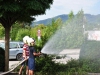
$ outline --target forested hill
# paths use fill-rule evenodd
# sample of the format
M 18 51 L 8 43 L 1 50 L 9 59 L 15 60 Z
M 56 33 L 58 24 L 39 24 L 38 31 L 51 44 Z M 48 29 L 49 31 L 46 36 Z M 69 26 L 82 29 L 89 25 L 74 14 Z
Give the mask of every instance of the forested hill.
M 64 15 L 59 15 L 52 18 L 50 18 L 42 20 L 36 22 L 32 22 L 32 26 L 36 25 L 41 24 L 47 25 L 51 23 L 53 19 L 55 20 L 59 18 L 61 18 L 63 22 L 67 20 L 68 19 L 68 15 L 62 14 Z
M 55 16 L 55 17 L 42 20 L 36 22 L 32 22 L 32 26 L 36 25 L 41 24 L 47 25 L 51 23 L 53 19 L 55 20 L 59 18 L 61 18 L 64 23 L 68 18 L 68 15 L 67 14 L 63 14 L 61 15 Z M 88 22 L 95 23 L 99 22 L 100 24 L 100 14 L 97 15 L 85 14 L 86 19 Z

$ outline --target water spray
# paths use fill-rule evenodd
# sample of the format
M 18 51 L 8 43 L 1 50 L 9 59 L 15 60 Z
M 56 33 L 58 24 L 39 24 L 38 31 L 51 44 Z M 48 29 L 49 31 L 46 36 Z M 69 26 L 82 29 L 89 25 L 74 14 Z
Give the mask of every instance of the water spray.
M 39 52 L 41 53 L 39 57 L 46 57 L 48 55 L 45 53 Z

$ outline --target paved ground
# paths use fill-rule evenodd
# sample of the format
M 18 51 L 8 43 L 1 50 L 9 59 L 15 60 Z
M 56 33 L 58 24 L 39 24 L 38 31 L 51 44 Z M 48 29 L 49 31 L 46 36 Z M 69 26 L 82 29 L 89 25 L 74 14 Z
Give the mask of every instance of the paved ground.
M 21 61 L 13 60 L 9 60 L 9 68 L 11 68 L 20 62 Z

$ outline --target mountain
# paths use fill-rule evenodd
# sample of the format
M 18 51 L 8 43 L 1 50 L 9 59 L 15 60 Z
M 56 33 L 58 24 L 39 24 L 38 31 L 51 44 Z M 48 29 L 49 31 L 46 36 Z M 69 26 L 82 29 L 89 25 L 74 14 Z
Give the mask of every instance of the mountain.
M 63 22 L 67 21 L 68 19 L 68 15 L 67 14 L 63 14 L 61 15 L 55 16 L 55 17 L 42 20 L 36 22 L 32 22 L 31 26 L 34 26 L 39 24 L 50 25 L 48 24 L 52 23 L 53 18 L 55 20 L 59 18 L 61 18 Z M 87 23 L 100 23 L 100 14 L 96 15 L 87 14 L 83 15 L 85 16 L 87 21 L 89 22 Z
M 62 14 L 64 15 L 59 15 L 52 18 L 50 18 L 42 20 L 35 22 L 33 21 L 31 25 L 32 26 L 40 24 L 48 25 L 48 24 L 52 23 L 53 18 L 55 20 L 59 18 L 61 18 L 64 23 L 68 18 L 68 15 Z

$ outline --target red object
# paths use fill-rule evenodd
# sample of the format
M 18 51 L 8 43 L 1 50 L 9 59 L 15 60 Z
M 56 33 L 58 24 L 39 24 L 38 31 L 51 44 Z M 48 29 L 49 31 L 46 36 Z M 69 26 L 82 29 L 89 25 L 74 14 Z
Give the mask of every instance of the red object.
M 29 48 L 27 44 L 24 44 L 23 49 L 24 51 L 25 49 L 26 55 L 27 56 L 29 56 Z M 25 57 L 25 54 L 23 52 L 23 57 Z

